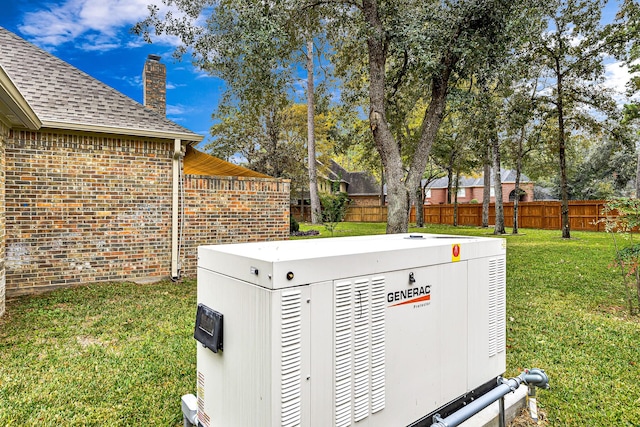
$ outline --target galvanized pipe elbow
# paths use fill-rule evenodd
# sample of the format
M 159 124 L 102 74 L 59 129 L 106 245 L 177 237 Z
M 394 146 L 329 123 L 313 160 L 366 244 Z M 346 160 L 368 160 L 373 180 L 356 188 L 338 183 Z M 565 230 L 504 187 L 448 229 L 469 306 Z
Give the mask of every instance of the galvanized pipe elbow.
M 528 370 L 523 373 L 523 382 L 528 385 L 533 385 L 539 388 L 549 389 L 549 379 L 545 372 L 541 369 L 533 368 L 535 369 Z

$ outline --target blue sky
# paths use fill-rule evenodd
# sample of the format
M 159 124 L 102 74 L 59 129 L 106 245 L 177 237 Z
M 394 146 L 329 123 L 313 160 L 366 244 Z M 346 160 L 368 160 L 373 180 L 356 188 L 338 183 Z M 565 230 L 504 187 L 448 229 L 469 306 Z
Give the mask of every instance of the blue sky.
M 48 51 L 137 101 L 142 103 L 142 69 L 148 54 L 162 55 L 162 61 L 167 67 L 167 117 L 191 130 L 204 136 L 206 141 L 212 121 L 211 114 L 216 107 L 224 85 L 221 80 L 207 75 L 194 68 L 187 57 L 181 62 L 176 62 L 171 55 L 178 42 L 175 38 L 163 37 L 150 44 L 145 43 L 142 38 L 131 34 L 129 30 L 134 24 L 147 16 L 147 3 L 153 3 L 166 10 L 160 0 L 9 0 L 3 3 L 0 25 Z M 607 71 L 607 85 L 622 90 L 628 77 L 626 70 L 608 60 Z M 618 3 L 612 2 L 604 12 L 610 18 L 615 12 Z
M 212 124 L 211 115 L 217 105 L 220 94 L 224 86 L 221 80 L 207 75 L 194 68 L 187 57 L 181 62 L 177 62 L 170 56 L 178 41 L 166 37 L 150 45 L 128 31 L 132 26 L 147 15 L 147 4 L 152 1 L 160 5 L 160 0 L 11 0 L 3 2 L 0 25 L 53 54 L 142 104 L 143 99 L 142 86 L 142 69 L 148 54 L 159 54 L 167 68 L 167 117 L 179 124 L 206 137 Z

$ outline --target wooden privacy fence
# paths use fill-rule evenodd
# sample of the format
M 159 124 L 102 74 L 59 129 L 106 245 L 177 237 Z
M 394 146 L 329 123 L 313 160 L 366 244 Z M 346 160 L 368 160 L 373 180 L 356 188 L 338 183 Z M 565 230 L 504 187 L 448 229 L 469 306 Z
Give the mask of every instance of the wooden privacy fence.
M 518 202 L 518 223 L 520 228 L 527 228 L 561 230 L 561 201 L 535 201 L 533 202 Z M 604 231 L 604 224 L 596 222 L 603 218 L 602 209 L 606 201 L 569 201 L 569 218 L 571 230 Z M 387 206 L 350 206 L 344 221 L 351 222 L 387 222 Z M 440 224 L 454 224 L 454 204 L 440 204 L 438 205 L 427 205 L 423 207 L 425 223 Z M 458 204 L 457 215 L 459 225 L 482 226 L 482 204 Z M 504 202 L 504 212 L 505 226 L 513 227 L 513 202 Z M 492 202 L 489 209 L 489 225 L 495 224 L 495 206 Z M 411 209 L 410 222 L 415 222 L 415 208 Z
M 344 221 L 347 222 L 387 222 L 387 206 L 350 206 L 347 211 Z

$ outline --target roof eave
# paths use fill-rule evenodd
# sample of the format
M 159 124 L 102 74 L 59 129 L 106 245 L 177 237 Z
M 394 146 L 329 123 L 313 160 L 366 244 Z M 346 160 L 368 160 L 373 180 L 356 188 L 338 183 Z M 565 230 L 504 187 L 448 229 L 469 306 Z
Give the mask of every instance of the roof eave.
M 9 121 L 13 125 L 20 125 L 31 130 L 38 130 L 42 125 L 42 123 L 31 107 L 0 64 L 0 101 L 7 109 L 9 114 L 4 113 Z
M 160 131 L 147 129 L 133 128 L 128 128 L 90 124 L 79 123 L 60 121 L 51 121 L 47 120 L 42 122 L 42 127 L 57 129 L 102 133 L 121 135 L 125 135 L 165 139 L 178 139 L 198 143 L 204 139 L 204 136 L 197 134 L 186 132 L 182 132 Z

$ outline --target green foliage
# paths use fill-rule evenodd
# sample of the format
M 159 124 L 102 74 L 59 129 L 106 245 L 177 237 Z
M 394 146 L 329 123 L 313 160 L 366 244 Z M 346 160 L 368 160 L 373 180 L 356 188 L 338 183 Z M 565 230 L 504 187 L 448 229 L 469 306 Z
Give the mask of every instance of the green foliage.
M 613 238 L 615 253 L 615 267 L 619 267 L 622 273 L 628 308 L 630 315 L 640 314 L 640 242 L 637 243 L 640 224 L 640 199 L 634 198 L 621 198 L 608 201 L 603 210 L 605 229 Z
M 398 2 L 366 1 L 358 8 L 344 8 L 342 13 L 337 13 L 329 37 L 334 45 L 336 53 L 332 59 L 337 75 L 344 83 L 341 94 L 343 102 L 369 113 L 370 127 L 384 167 L 389 206 L 388 225 L 390 232 L 406 231 L 409 201 L 408 194 L 414 194 L 419 185 L 444 114 L 447 98 L 459 82 L 480 73 L 489 75 L 522 40 L 522 35 L 535 26 L 530 12 L 534 2 L 497 1 L 425 2 Z
M 172 10 L 165 12 L 153 4 L 149 8 L 150 14 L 132 29 L 150 42 L 156 37 L 163 34 L 176 37 L 182 43 L 173 54 L 180 59 L 187 53 L 191 55 L 194 65 L 211 75 L 223 79 L 225 92 L 213 116 L 214 124 L 211 129 L 211 138 L 205 147 L 210 153 L 223 158 L 242 162 L 246 167 L 275 177 L 292 179 L 292 189 L 298 190 L 309 184 L 305 167 L 307 132 L 300 133 L 296 121 L 295 91 L 298 78 L 295 65 L 301 62 L 299 50 L 302 46 L 301 38 L 319 25 L 317 14 L 290 1 L 269 2 L 232 0 L 217 2 L 206 0 L 163 0 Z M 322 81 L 315 93 L 319 108 L 326 107 L 325 86 Z
M 298 222 L 293 216 L 290 216 L 290 233 L 297 232 L 299 231 L 300 227 L 299 223 Z
M 570 174 L 569 186 L 571 198 L 579 200 L 601 200 L 626 196 L 629 192 L 628 183 L 635 180 L 636 169 L 635 138 L 629 130 L 619 126 L 612 134 L 605 135 L 602 139 L 588 149 L 587 155 L 579 161 L 575 173 Z
M 341 192 L 336 193 L 322 193 L 319 195 L 322 208 L 322 225 L 333 235 L 339 223 L 343 221 L 347 211 L 350 202 L 347 193 Z
M 640 4 L 634 0 L 622 0 L 620 9 L 617 14 L 616 21 L 612 35 L 625 42 L 624 48 L 617 52 L 617 57 L 624 60 L 630 71 L 631 78 L 627 84 L 628 95 L 636 94 L 640 89 L 640 64 L 637 59 L 640 59 Z M 637 101 L 630 104 L 628 113 L 637 116 L 639 106 Z
M 547 29 L 541 33 L 533 43 L 535 62 L 540 65 L 547 78 L 540 82 L 541 86 L 550 86 L 553 90 L 538 94 L 537 98 L 542 103 L 557 126 L 557 131 L 553 141 L 558 154 L 559 164 L 558 172 L 560 196 L 563 204 L 562 213 L 562 238 L 570 238 L 570 224 L 568 216 L 569 184 L 567 165 L 567 146 L 580 139 L 570 137 L 578 133 L 591 134 L 605 127 L 603 119 L 616 114 L 617 110 L 611 91 L 604 86 L 604 58 L 608 55 L 616 54 L 624 43 L 616 34 L 615 29 L 612 25 L 602 25 L 601 18 L 605 0 L 572 0 L 559 2 L 547 2 L 544 7 Z

